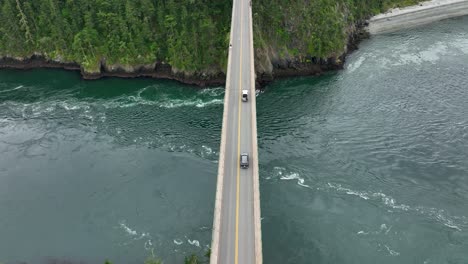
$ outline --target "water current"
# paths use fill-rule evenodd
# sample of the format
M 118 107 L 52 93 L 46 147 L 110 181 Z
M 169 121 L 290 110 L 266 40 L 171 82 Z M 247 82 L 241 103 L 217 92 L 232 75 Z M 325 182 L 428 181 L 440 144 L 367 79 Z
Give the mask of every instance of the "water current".
M 319 77 L 294 78 L 275 82 L 257 95 L 264 263 L 468 263 L 468 17 L 445 21 L 415 29 L 374 37 L 361 43 L 360 48 L 349 56 L 344 70 Z M 203 90 L 169 81 L 142 79 L 106 79 L 95 81 L 82 81 L 77 73 L 54 70 L 13 71 L 0 70 L 0 263 L 104 263 L 105 258 L 117 263 L 142 263 L 146 257 L 155 254 L 167 263 L 182 263 L 184 256 L 193 253 L 202 254 L 210 245 L 224 91 L 222 87 Z

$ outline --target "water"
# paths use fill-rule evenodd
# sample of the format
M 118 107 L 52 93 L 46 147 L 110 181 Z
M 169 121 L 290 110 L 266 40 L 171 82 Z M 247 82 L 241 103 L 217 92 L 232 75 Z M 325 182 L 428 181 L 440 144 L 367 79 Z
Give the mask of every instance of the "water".
M 93 82 L 80 81 L 77 74 L 61 71 L 37 70 L 32 72 L 1 71 L 0 110 L 0 261 L 26 261 L 30 263 L 47 262 L 50 256 L 59 260 L 102 264 L 106 258 L 119 263 L 140 263 L 153 252 L 170 263 L 179 263 L 185 254 L 204 251 L 210 242 L 216 179 L 217 160 L 224 89 L 200 90 L 165 81 L 112 79 Z
M 297 78 L 276 82 L 258 95 L 258 118 L 264 258 L 265 263 L 467 263 L 468 256 L 468 17 L 445 21 L 421 28 L 375 37 L 366 41 L 349 57 L 345 70 L 317 78 Z M 106 258 L 118 263 L 140 263 L 153 252 L 167 263 L 182 263 L 184 255 L 202 252 L 210 245 L 222 111 L 223 89 L 201 90 L 167 81 L 106 79 L 97 81 L 81 81 L 76 73 L 51 70 L 17 71 L 1 70 L 0 76 L 0 262 L 55 263 L 66 262 L 103 263 Z

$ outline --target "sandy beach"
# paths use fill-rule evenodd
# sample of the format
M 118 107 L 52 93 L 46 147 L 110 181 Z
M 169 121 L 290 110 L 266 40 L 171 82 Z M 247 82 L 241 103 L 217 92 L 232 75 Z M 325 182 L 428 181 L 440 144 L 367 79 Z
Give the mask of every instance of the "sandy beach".
M 449 18 L 468 15 L 468 0 L 433 0 L 429 1 L 423 2 L 418 5 L 401 8 L 392 9 L 385 13 L 372 17 L 369 21 L 368 30 L 370 34 L 374 34 L 387 33 L 406 28 L 409 28 Z

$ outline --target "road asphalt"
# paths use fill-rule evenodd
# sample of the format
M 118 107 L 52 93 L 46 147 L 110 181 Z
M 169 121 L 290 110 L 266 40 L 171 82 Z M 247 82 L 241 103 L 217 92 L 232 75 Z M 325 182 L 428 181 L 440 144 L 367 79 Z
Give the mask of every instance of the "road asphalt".
M 252 111 L 252 96 L 255 96 L 255 88 L 251 76 L 252 67 L 251 60 L 253 56 L 251 46 L 251 20 L 249 0 L 234 0 L 233 7 L 233 15 L 230 51 L 230 62 L 226 87 L 225 108 L 224 118 L 226 119 L 223 128 L 225 134 L 224 151 L 224 164 L 220 167 L 223 173 L 222 196 L 221 200 L 218 249 L 217 256 L 217 263 L 227 264 L 232 263 L 236 264 L 240 263 L 244 264 L 255 263 L 255 235 L 253 169 L 252 164 L 257 161 L 252 158 L 253 148 L 253 135 L 252 118 L 255 118 Z M 240 153 L 248 153 L 250 166 L 246 169 L 240 168 Z M 242 90 L 247 88 L 249 95 L 249 100 L 245 102 L 241 100 Z

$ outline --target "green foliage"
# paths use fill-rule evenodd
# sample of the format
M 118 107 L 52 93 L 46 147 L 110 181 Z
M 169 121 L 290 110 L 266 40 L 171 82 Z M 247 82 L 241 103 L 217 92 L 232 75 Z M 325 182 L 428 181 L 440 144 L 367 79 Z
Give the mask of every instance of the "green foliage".
M 157 61 L 171 64 L 174 68 L 187 72 L 210 68 L 221 69 L 226 65 L 227 47 L 225 37 L 229 33 L 230 17 L 232 5 L 231 1 L 187 0 L 38 0 L 31 1 L 22 0 L 1 0 L 0 5 L 0 56 L 30 56 L 34 53 L 40 53 L 51 59 L 74 61 L 82 65 L 87 72 L 99 72 L 101 60 L 111 64 L 132 65 L 153 63 Z
M 211 256 L 211 248 L 209 248 L 206 252 L 204 256 L 209 260 Z
M 191 256 L 186 256 L 184 260 L 184 263 L 187 264 L 206 264 L 210 262 L 211 250 L 212 249 L 208 249 L 203 256 L 203 257 L 198 256 L 200 255 L 194 254 L 189 255 Z
M 270 47 L 277 51 L 280 57 L 290 56 L 297 57 L 305 57 L 326 58 L 341 54 L 344 50 L 349 32 L 349 27 L 358 21 L 365 19 L 374 14 L 382 12 L 393 7 L 415 4 L 419 0 L 309 0 L 305 1 L 275 0 L 253 0 L 254 37 L 255 47 L 266 50 Z
M 39 53 L 50 59 L 69 62 L 73 61 L 81 64 L 86 72 L 99 72 L 101 63 L 127 65 L 151 64 L 157 61 L 171 64 L 175 69 L 188 73 L 213 69 L 217 71 L 226 69 L 232 8 L 232 0 L 50 0 L 0 0 L 0 56 L 26 57 Z M 326 58 L 342 52 L 347 41 L 348 27 L 357 21 L 392 7 L 414 4 L 418 0 L 252 0 L 255 48 L 259 50 L 266 50 L 271 47 L 283 56 Z
M 150 257 L 146 260 L 145 260 L 144 264 L 162 264 L 162 261 L 154 257 Z
M 187 264 L 198 264 L 200 263 L 198 259 L 198 256 L 194 254 L 191 255 L 187 257 L 185 257 L 184 263 Z

